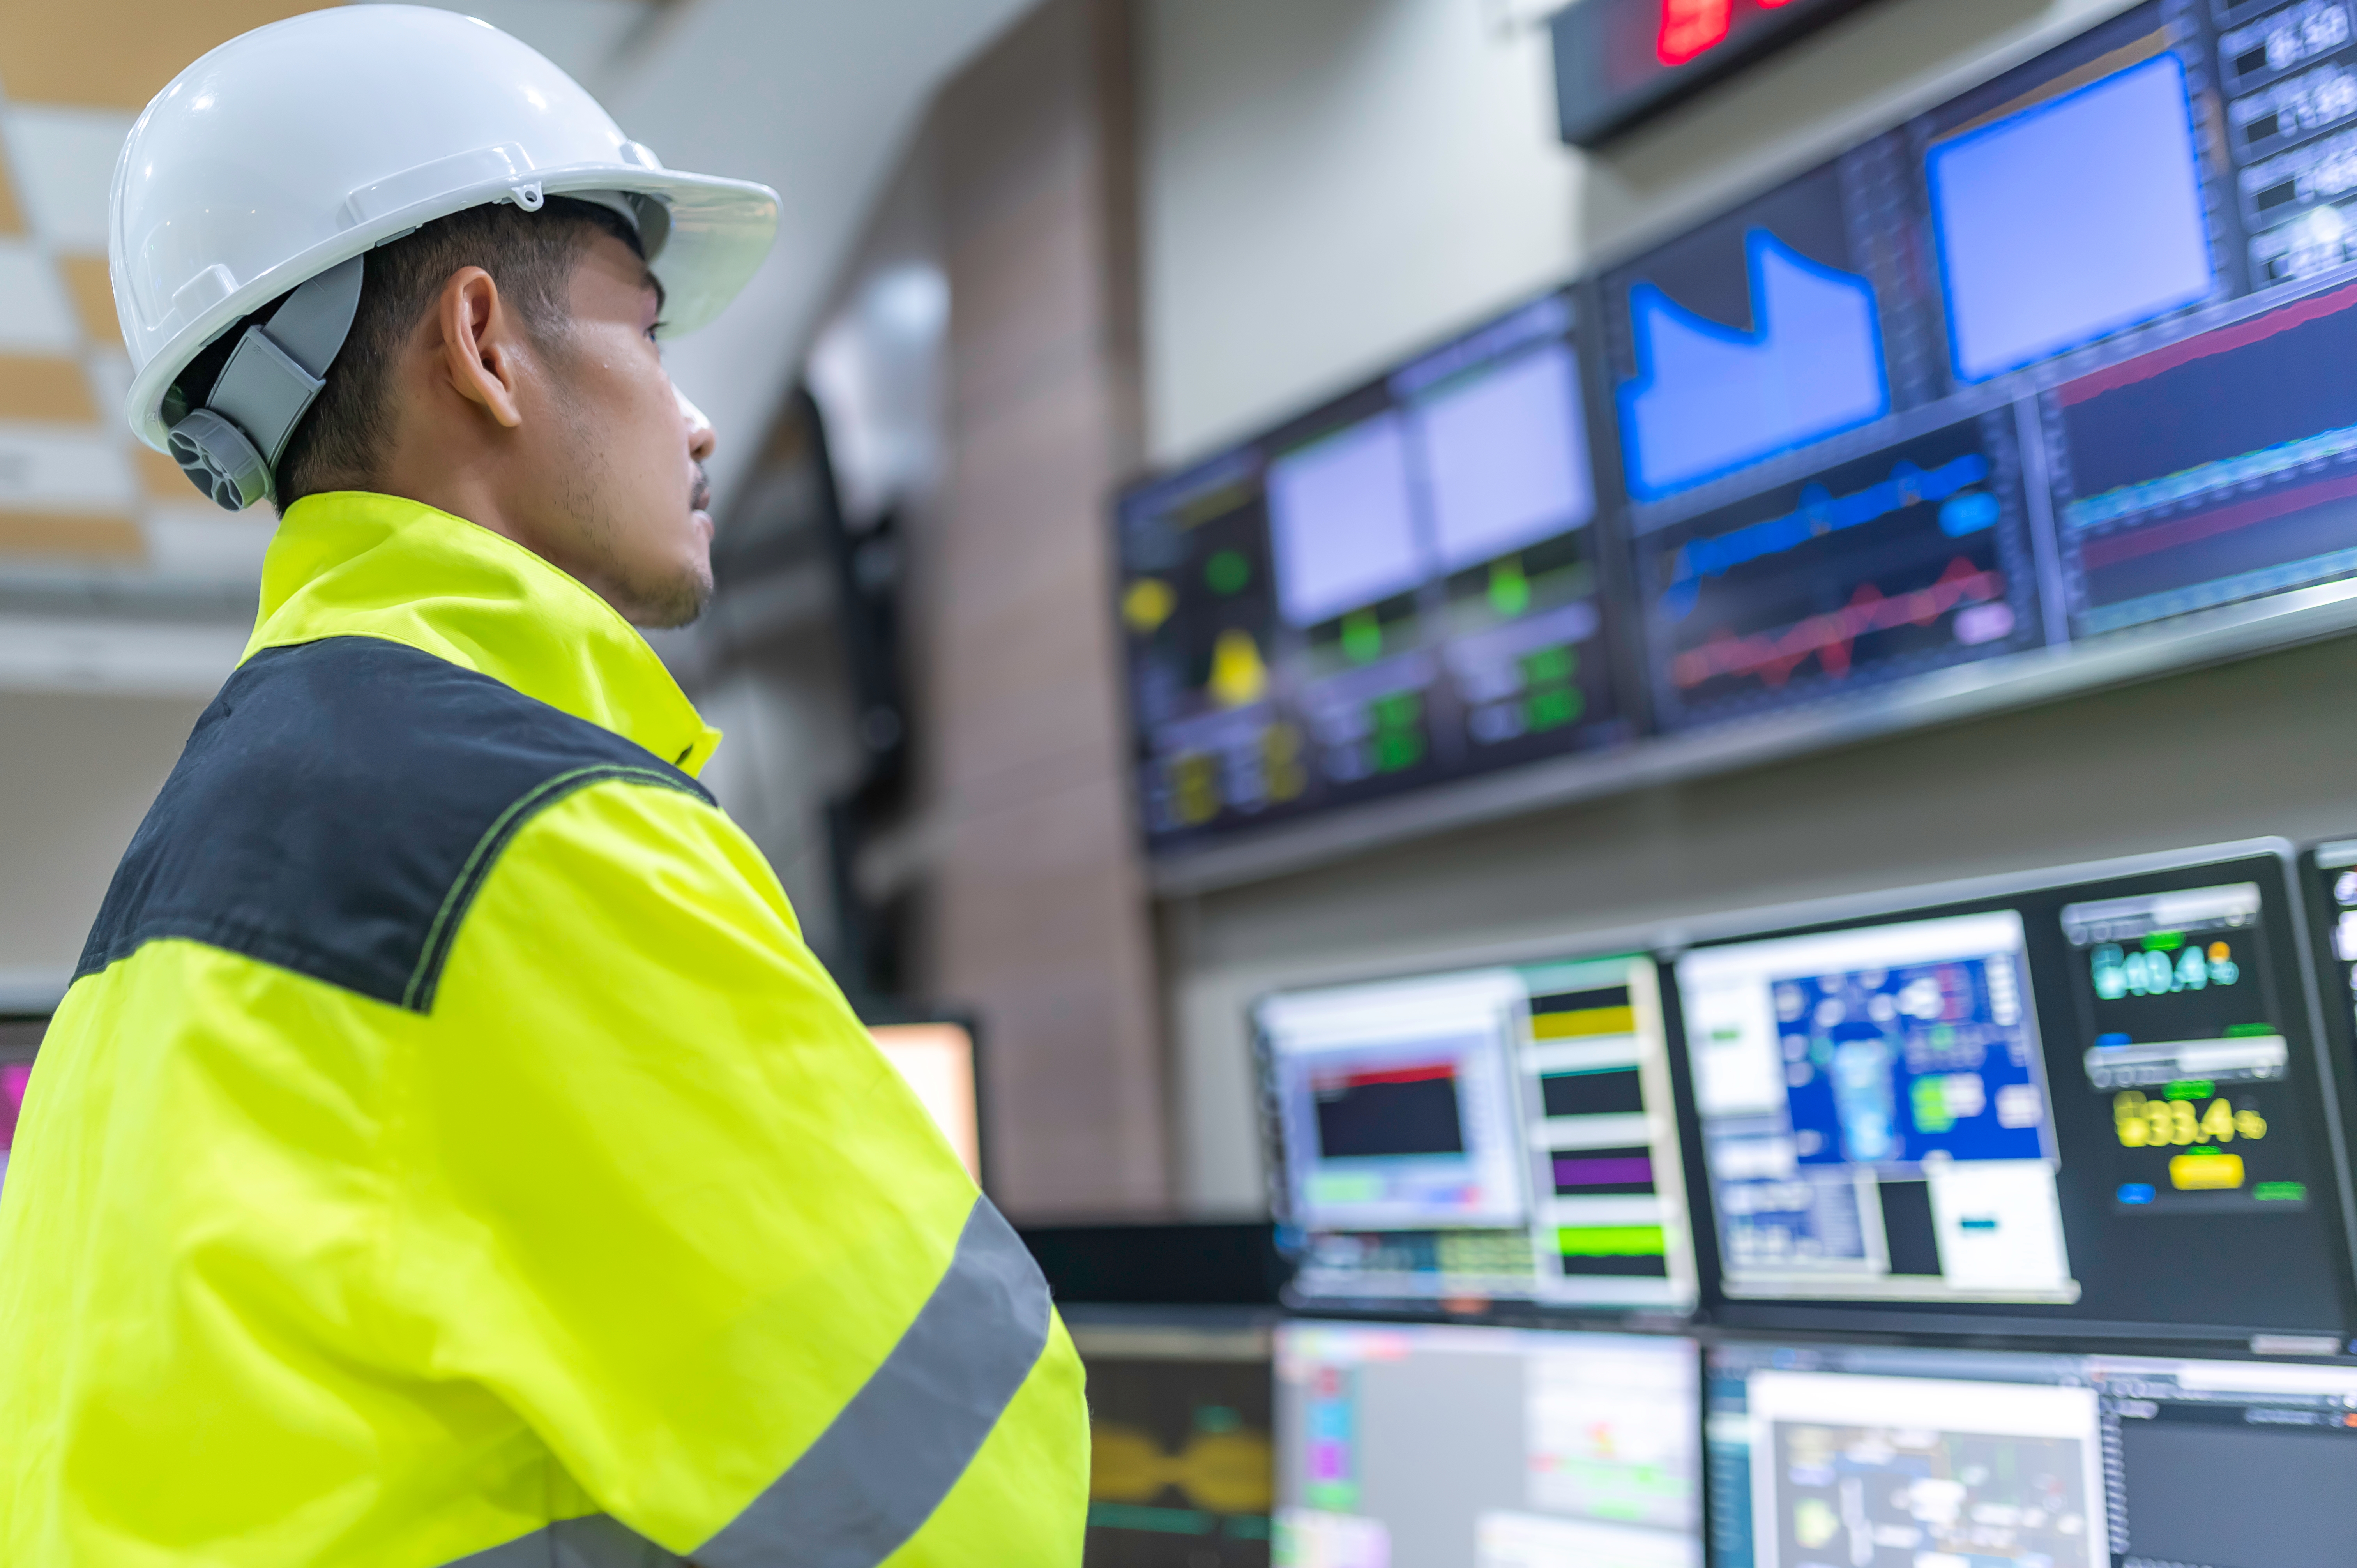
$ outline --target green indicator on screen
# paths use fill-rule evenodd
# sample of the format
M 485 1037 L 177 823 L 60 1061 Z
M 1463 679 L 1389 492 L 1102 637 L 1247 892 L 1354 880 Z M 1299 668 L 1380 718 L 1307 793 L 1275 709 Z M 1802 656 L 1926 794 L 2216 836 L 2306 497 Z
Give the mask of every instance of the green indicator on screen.
M 1655 1225 L 1600 1227 L 1561 1227 L 1556 1233 L 1561 1254 L 1567 1257 L 1636 1257 L 1666 1255 L 1666 1240 L 1664 1228 Z
M 1546 730 L 1577 721 L 1584 708 L 1584 695 L 1575 688 L 1558 687 L 1535 693 L 1528 700 L 1527 722 L 1534 730 Z
M 2192 1100 L 2203 1100 L 2212 1098 L 2215 1085 L 2210 1080 L 2175 1080 L 2167 1085 L 2163 1098 L 2168 1101 Z
M 1524 657 L 1521 661 L 1526 683 L 1540 686 L 1568 682 L 1577 671 L 1577 650 L 1566 645 L 1559 645 L 1540 650 Z
M 2253 1187 L 2253 1197 L 2259 1201 L 2296 1201 L 2305 1199 L 2305 1183 L 2289 1181 L 2259 1182 Z
M 1493 564 L 1491 570 L 1487 596 L 1492 610 L 1501 618 L 1511 618 L 1521 615 L 1529 606 L 1531 595 L 1527 577 L 1519 557 L 1510 557 Z
M 2180 949 L 2184 943 L 2184 934 L 2177 931 L 2157 931 L 2147 935 L 2142 940 L 2146 951 L 2172 951 Z
M 1206 564 L 1204 573 L 1206 584 L 1217 594 L 1230 596 L 1240 592 L 1249 585 L 1252 574 L 1249 561 L 1241 552 L 1227 548 L 1212 554 Z
M 1917 1131 L 1928 1135 L 1943 1134 L 1953 1129 L 1955 1119 L 1947 1107 L 1945 1076 L 1936 1075 L 1916 1078 L 1910 1086 L 1910 1096 L 1911 1119 Z
M 1194 1536 L 1211 1535 L 1218 1527 L 1218 1518 L 1201 1510 L 1150 1507 L 1106 1502 L 1091 1502 L 1087 1522 L 1093 1528 L 1142 1531 Z

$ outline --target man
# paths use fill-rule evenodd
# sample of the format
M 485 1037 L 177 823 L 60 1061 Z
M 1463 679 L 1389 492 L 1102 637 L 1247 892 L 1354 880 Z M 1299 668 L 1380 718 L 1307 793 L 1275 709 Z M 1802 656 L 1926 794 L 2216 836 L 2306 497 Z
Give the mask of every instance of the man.
M 554 1568 L 1075 1564 L 1087 1454 L 1078 1366 L 1034 1267 L 813 961 L 770 868 L 694 779 L 716 741 L 634 628 L 691 620 L 711 590 L 702 467 L 714 435 L 672 389 L 657 349 L 665 317 L 708 319 L 758 263 L 776 215 L 767 190 L 665 171 L 548 62 L 485 26 L 437 11 L 374 5 L 319 12 L 247 35 L 190 67 L 135 128 L 114 185 L 113 283 L 135 361 L 132 425 L 224 504 L 279 500 L 254 637 L 126 854 L 34 1074 L 0 1219 L 0 1560 L 14 1568 Z

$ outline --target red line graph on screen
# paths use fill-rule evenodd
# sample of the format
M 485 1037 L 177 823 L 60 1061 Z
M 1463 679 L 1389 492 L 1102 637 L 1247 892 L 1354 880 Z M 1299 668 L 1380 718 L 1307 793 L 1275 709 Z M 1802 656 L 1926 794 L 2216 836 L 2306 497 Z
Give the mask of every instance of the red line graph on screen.
M 2340 477 L 2228 505 L 2187 518 L 2148 525 L 2129 532 L 2090 539 L 2079 548 L 2082 566 L 2093 570 L 2300 512 L 2310 508 L 2357 497 L 2357 478 Z
M 2357 306 L 2357 285 L 2338 290 L 2170 346 L 2105 369 L 2062 386 L 2054 395 L 2063 406 L 2073 406 L 2109 392 L 2152 379 L 2190 363 L 2222 355 L 2292 330 Z
M 1312 1092 L 1322 1093 L 1382 1085 L 1407 1084 L 1456 1079 L 1458 1071 L 1456 1062 L 1427 1063 L 1386 1069 L 1348 1069 L 1313 1075 Z
M 2005 593 L 2004 575 L 1959 557 L 1952 560 L 1934 585 L 1897 595 L 1886 595 L 1873 583 L 1860 585 L 1844 609 L 1807 618 L 1783 629 L 1742 638 L 1722 628 L 1702 646 L 1675 655 L 1670 667 L 1674 682 L 1686 690 L 1724 676 L 1757 678 L 1770 688 L 1780 688 L 1813 657 L 1825 675 L 1836 678 L 1847 675 L 1857 638 L 1909 625 L 1927 627 L 1959 606 L 1998 600 Z

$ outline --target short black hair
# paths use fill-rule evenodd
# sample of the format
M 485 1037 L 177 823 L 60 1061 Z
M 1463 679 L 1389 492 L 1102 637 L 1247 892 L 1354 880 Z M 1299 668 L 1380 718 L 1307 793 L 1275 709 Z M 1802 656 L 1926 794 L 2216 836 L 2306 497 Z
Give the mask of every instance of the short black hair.
M 571 279 L 582 255 L 601 234 L 617 238 L 643 258 L 639 232 L 616 211 L 594 202 L 553 196 L 530 213 L 506 202 L 462 209 L 367 252 L 361 295 L 351 328 L 318 397 L 291 434 L 276 468 L 276 503 L 281 512 L 307 495 L 370 483 L 393 434 L 389 393 L 391 372 L 403 348 L 453 273 L 470 264 L 489 273 L 536 342 L 561 341 L 569 325 L 568 295 Z M 182 386 L 210 383 L 200 359 Z M 242 324 L 214 347 L 233 346 Z

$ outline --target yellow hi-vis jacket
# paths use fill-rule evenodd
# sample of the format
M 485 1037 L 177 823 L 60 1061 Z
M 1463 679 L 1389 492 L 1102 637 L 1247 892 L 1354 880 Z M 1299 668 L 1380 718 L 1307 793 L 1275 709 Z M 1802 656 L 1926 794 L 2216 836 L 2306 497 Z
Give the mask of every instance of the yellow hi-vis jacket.
M 0 1565 L 27 1568 L 640 1568 L 687 1560 L 705 1568 L 1068 1568 L 1081 1561 L 1088 1444 L 1079 1365 L 1035 1267 L 814 961 L 770 865 L 692 777 L 717 742 L 639 634 L 576 581 L 489 531 L 404 499 L 344 492 L 291 507 L 268 553 L 258 630 L 131 844 L 35 1069 L 0 1208 Z

